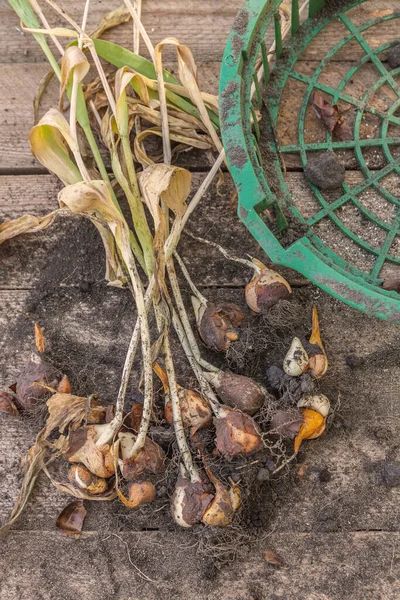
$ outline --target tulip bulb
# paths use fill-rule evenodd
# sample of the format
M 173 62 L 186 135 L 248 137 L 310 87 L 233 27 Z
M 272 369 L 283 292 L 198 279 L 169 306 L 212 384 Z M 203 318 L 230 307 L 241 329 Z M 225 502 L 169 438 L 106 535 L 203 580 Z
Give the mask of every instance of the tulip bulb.
M 70 467 L 68 474 L 68 478 L 71 483 L 77 487 L 88 492 L 89 493 L 95 495 L 101 494 L 106 491 L 108 485 L 106 480 L 93 474 L 83 465 L 77 464 Z
M 214 419 L 216 428 L 216 445 L 218 450 L 225 456 L 230 457 L 241 455 L 247 456 L 259 451 L 263 446 L 260 431 L 255 421 L 248 415 L 238 410 L 224 406 L 219 407 L 217 418 Z
M 265 400 L 266 391 L 250 378 L 240 375 L 235 374 L 229 371 L 220 371 L 215 373 L 204 373 L 205 377 L 214 388 L 221 399 L 223 403 L 231 407 L 236 408 L 247 414 L 252 415 L 259 411 Z
M 202 340 L 207 347 L 213 350 L 223 352 L 227 350 L 232 342 L 238 340 L 239 336 L 236 328 L 244 318 L 244 316 L 240 308 L 234 304 L 230 303 L 215 304 L 210 302 L 203 303 L 193 296 L 192 301 L 199 333 Z
M 184 427 L 191 428 L 191 434 L 192 436 L 200 429 L 204 428 L 211 422 L 212 414 L 210 407 L 207 401 L 195 391 L 188 390 L 177 384 L 178 395 L 180 404 L 182 419 Z M 171 425 L 173 421 L 172 403 L 169 397 L 169 385 L 167 373 L 155 362 L 153 369 L 162 381 L 166 397 L 165 409 L 164 412 L 167 423 Z
M 152 502 L 156 499 L 156 489 L 153 483 L 149 481 L 134 481 L 129 487 L 129 503 L 125 504 L 130 508 L 136 508 L 142 505 Z
M 89 425 L 70 432 L 68 448 L 66 453 L 70 463 L 81 463 L 93 474 L 101 478 L 109 478 L 115 473 L 114 458 L 109 444 L 105 444 L 97 445 L 97 441 L 100 437 L 105 429 L 109 425 Z
M 262 263 L 256 259 L 253 259 L 256 271 L 253 277 L 246 286 L 245 291 L 246 302 L 251 310 L 256 313 L 264 313 L 271 308 L 281 300 L 289 298 L 292 292 L 291 286 L 283 277 L 273 270 L 268 268 Z
M 231 500 L 231 496 L 228 489 L 223 484 L 223 483 L 216 478 L 209 469 L 206 469 L 206 473 L 213 484 L 215 489 L 215 494 L 213 499 L 202 515 L 202 522 L 208 526 L 217 527 L 227 527 L 232 521 L 234 511 Z
M 173 517 L 176 523 L 181 526 L 187 528 L 191 527 L 195 524 L 201 522 L 204 513 L 214 497 L 209 491 L 208 486 L 205 482 L 199 480 L 193 482 L 189 479 L 185 469 L 181 463 L 180 471 L 172 499 L 172 511 Z
M 147 436 L 143 448 L 133 455 L 134 445 L 138 436 L 130 432 L 120 432 L 118 436 L 121 458 L 118 460 L 122 475 L 125 479 L 130 480 L 136 479 L 144 472 L 155 474 L 162 474 L 165 470 L 166 457 L 164 452 L 161 447 Z
M 297 454 L 303 440 L 308 439 L 316 439 L 324 432 L 326 425 L 326 418 L 322 414 L 312 409 L 304 408 L 300 410 L 303 418 L 303 422 L 297 435 L 294 441 L 294 453 Z
M 298 408 L 308 408 L 318 412 L 324 417 L 328 416 L 330 408 L 330 401 L 325 395 L 321 394 L 307 394 L 301 398 L 297 404 Z
M 298 337 L 295 337 L 292 342 L 290 347 L 284 359 L 283 368 L 286 374 L 292 376 L 296 377 L 302 375 L 308 368 L 309 358 L 305 349 L 302 343 Z

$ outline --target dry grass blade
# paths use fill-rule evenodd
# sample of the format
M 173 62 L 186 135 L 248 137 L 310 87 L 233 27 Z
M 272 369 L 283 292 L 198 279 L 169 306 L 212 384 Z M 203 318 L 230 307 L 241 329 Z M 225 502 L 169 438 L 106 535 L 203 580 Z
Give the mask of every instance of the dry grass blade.
M 51 70 L 41 79 L 37 88 L 35 94 L 33 102 L 34 118 L 34 125 L 38 124 L 39 118 L 39 113 L 41 100 L 43 95 L 51 81 L 54 75 L 54 71 Z
M 203 122 L 206 126 L 210 136 L 219 152 L 222 150 L 222 144 L 211 121 L 202 97 L 199 87 L 197 76 L 197 68 L 192 53 L 188 47 L 179 43 L 175 38 L 166 38 L 155 47 L 156 62 L 161 60 L 161 55 L 163 47 L 167 45 L 171 45 L 175 47 L 177 52 L 178 60 L 179 79 L 187 91 L 192 101 L 196 106 L 201 116 Z
M 44 463 L 48 453 L 47 447 L 37 442 L 30 450 L 27 457 L 28 467 L 24 476 L 18 498 L 9 519 L 0 529 L 0 535 L 6 533 L 19 517 L 23 511 L 36 482 L 37 478 L 44 467 Z
M 68 46 L 62 59 L 61 68 L 60 97 L 60 111 L 62 104 L 62 97 L 73 73 L 75 73 L 79 83 L 81 82 L 89 71 L 90 67 L 88 60 L 80 48 L 76 46 Z
M 16 219 L 5 221 L 0 226 L 0 244 L 7 240 L 22 234 L 31 233 L 35 233 L 43 230 L 52 225 L 57 215 L 62 211 L 56 210 L 43 217 L 36 217 L 32 215 L 24 215 Z
M 131 17 L 130 13 L 125 6 L 121 5 L 121 6 L 114 10 L 107 12 L 102 18 L 99 25 L 90 35 L 91 39 L 101 37 L 105 32 L 122 24 L 129 21 Z

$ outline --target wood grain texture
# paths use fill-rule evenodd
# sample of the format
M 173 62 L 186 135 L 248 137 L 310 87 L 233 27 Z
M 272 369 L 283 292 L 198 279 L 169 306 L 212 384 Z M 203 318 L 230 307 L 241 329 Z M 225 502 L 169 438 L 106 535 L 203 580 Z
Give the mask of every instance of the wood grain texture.
M 240 561 L 240 567 L 228 565 L 220 572 L 213 572 L 206 558 L 196 554 L 196 548 L 187 544 L 187 532 L 171 532 L 168 540 L 156 532 L 112 535 L 106 530 L 100 533 L 84 534 L 79 541 L 67 538 L 59 533 L 13 533 L 4 543 L 0 563 L 3 573 L 0 600 L 18 600 L 22 597 L 32 600 L 74 600 L 77 596 L 83 600 L 99 597 L 99 589 L 103 600 L 158 600 L 162 597 L 177 600 L 213 600 L 216 596 L 224 600 L 239 600 L 280 598 L 282 591 L 296 600 L 395 600 L 399 597 L 399 534 L 387 532 L 319 534 L 302 534 L 295 532 L 289 534 L 269 533 L 264 546 L 278 551 L 287 565 L 280 570 L 264 562 L 262 547 L 257 547 L 251 557 Z M 318 561 L 313 557 L 318 547 Z M 173 559 L 174 555 L 178 559 L 179 569 Z
M 242 4 L 241 0 L 208 0 L 201 2 L 190 0 L 183 5 L 177 0 L 165 2 L 158 0 L 151 0 L 143 3 L 143 23 L 154 45 L 167 37 L 176 37 L 181 43 L 189 45 L 196 59 L 202 62 L 220 60 L 228 34 L 237 12 Z M 30 34 L 21 35 L 18 19 L 6 1 L 2 0 L 0 11 L 0 50 L 1 62 L 44 62 L 45 58 L 40 48 Z M 104 13 L 121 5 L 121 0 L 109 0 L 105 2 L 94 0 L 91 4 L 88 26 L 89 31 L 97 27 Z M 104 39 L 115 41 L 128 48 L 132 48 L 132 26 L 131 22 L 105 33 Z M 80 0 L 59 2 L 71 16 L 80 23 L 83 5 Z M 52 25 L 65 25 L 64 21 L 48 6 L 43 9 Z M 148 56 L 145 45 L 141 44 L 141 54 Z M 167 50 L 167 54 L 170 58 L 174 52 Z
M 81 234 L 81 219 L 61 216 L 52 227 L 41 233 L 21 236 L 3 244 L 0 249 L 2 259 L 0 263 L 0 289 L 34 288 L 53 253 L 61 245 L 60 240 L 65 240 L 67 244 L 72 240 L 76 247 L 84 249 L 85 240 Z M 265 256 L 251 235 L 236 216 L 236 204 L 231 203 L 234 188 L 229 175 L 225 173 L 225 184 L 217 190 L 216 184 L 212 185 L 188 224 L 188 230 L 195 232 L 199 236 L 212 241 L 216 239 L 223 247 L 232 249 L 238 256 L 253 255 L 265 261 Z M 24 176 L 0 176 L 0 219 L 12 219 L 26 213 L 41 216 L 57 208 L 57 194 L 61 186 L 55 176 L 45 175 L 40 176 L 28 175 Z M 201 287 L 220 286 L 244 286 L 250 276 L 249 270 L 237 263 L 225 260 L 219 251 L 196 241 L 184 234 L 180 244 L 180 249 L 195 280 Z M 319 206 L 310 190 L 306 179 L 302 173 L 287 172 L 286 182 L 296 204 L 307 219 L 317 211 Z M 372 190 L 368 190 L 360 196 L 364 206 L 389 222 L 393 217 L 395 207 Z M 351 223 L 346 221 L 347 212 L 343 209 L 338 212 L 350 227 L 356 228 L 360 221 L 360 233 L 372 243 L 379 243 L 374 238 L 378 232 L 362 226 L 361 217 L 353 214 Z M 346 181 L 349 186 L 355 186 L 363 180 L 363 175 L 357 171 L 346 171 Z M 68 277 L 62 285 L 66 288 L 79 284 L 79 269 L 72 278 Z M 398 179 L 394 177 L 385 180 L 385 186 L 395 194 Z M 205 175 L 198 173 L 193 173 L 193 190 L 197 188 Z M 286 276 L 296 279 L 296 274 L 287 269 Z M 334 238 L 333 232 L 328 232 L 328 241 Z M 70 273 L 74 273 L 75 265 L 71 264 Z M 331 192 L 327 197 L 332 200 L 335 194 Z M 102 278 L 102 269 L 97 276 Z M 98 249 L 102 254 L 101 244 Z
M 197 61 L 202 62 L 220 60 L 225 46 L 226 40 L 238 10 L 242 5 L 242 0 L 208 0 L 201 2 L 194 0 L 187 1 L 183 11 L 181 2 L 176 0 L 165 3 L 158 0 L 150 0 L 143 4 L 143 22 L 154 45 L 166 37 L 174 36 L 182 43 L 189 45 Z M 45 58 L 39 46 L 29 34 L 21 35 L 18 19 L 5 0 L 0 5 L 0 62 L 44 62 Z M 318 60 L 347 32 L 343 25 L 333 22 L 316 40 L 309 45 L 303 55 L 302 60 Z M 377 47 L 388 41 L 397 39 L 397 26 L 395 20 L 389 22 L 383 27 L 372 29 L 365 34 L 372 46 Z M 368 21 L 382 14 L 382 3 L 378 0 L 373 0 L 348 12 L 355 23 Z M 98 0 L 92 2 L 88 30 L 96 27 L 104 13 L 119 6 L 121 0 L 108 0 L 106 4 Z M 117 41 L 128 48 L 132 46 L 132 36 L 131 23 L 121 25 L 118 29 L 105 33 L 104 40 Z M 361 58 L 363 51 L 357 42 L 351 42 L 335 56 L 334 60 L 345 61 Z M 81 18 L 82 6 L 80 0 L 59 3 L 79 22 Z M 50 7 L 46 7 L 46 13 L 52 25 L 64 25 L 63 21 Z M 397 6 L 395 0 L 385 1 L 385 10 L 395 10 Z M 267 44 L 272 44 L 273 38 L 270 32 L 267 37 Z M 141 52 L 147 56 L 146 47 L 142 43 Z M 173 54 L 167 50 L 167 54 L 170 58 Z
M 0 64 L 0 173 L 5 173 L 33 169 L 45 173 L 46 171 L 38 161 L 32 155 L 29 144 L 29 131 L 33 125 L 33 101 L 37 87 L 41 79 L 49 70 L 47 64 L 22 64 L 8 65 Z M 218 85 L 220 64 L 216 62 L 211 62 L 199 66 L 199 78 L 202 88 L 212 93 L 218 93 Z M 179 161 L 188 167 L 196 170 L 209 168 L 210 164 L 203 152 L 189 151 L 180 155 Z M 58 105 L 58 87 L 53 80 L 44 96 L 41 108 L 41 116 L 49 107 Z M 176 69 L 176 63 L 170 63 L 171 70 Z

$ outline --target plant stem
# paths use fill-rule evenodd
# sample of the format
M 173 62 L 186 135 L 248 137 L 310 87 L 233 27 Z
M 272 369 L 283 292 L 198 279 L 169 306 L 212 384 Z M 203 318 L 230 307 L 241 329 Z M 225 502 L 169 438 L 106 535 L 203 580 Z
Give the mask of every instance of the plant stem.
M 183 425 L 178 392 L 172 356 L 168 336 L 165 336 L 163 346 L 165 362 L 165 366 L 168 377 L 169 385 L 169 392 L 171 400 L 174 428 L 177 442 L 183 463 L 190 477 L 191 482 L 193 483 L 201 480 L 199 473 L 193 462 L 192 455 L 187 442 Z
M 143 295 L 143 289 L 132 253 L 128 257 L 122 244 L 120 249 L 125 261 L 131 280 L 135 298 L 138 316 L 128 349 L 123 370 L 120 387 L 116 403 L 116 410 L 115 415 L 108 427 L 96 442 L 99 446 L 111 441 L 122 424 L 125 396 L 134 359 L 140 338 L 141 339 L 142 353 L 144 368 L 144 381 L 145 385 L 143 411 L 139 432 L 132 450 L 132 457 L 143 448 L 151 416 L 153 396 L 152 361 L 151 356 L 151 343 L 147 317 L 147 313 L 154 290 L 154 277 L 150 282 L 145 295 Z
M 213 411 L 216 415 L 218 412 L 219 402 L 206 377 L 201 369 L 186 335 L 186 333 L 177 313 L 173 307 L 172 309 L 172 321 L 179 340 L 181 344 L 190 365 L 197 378 L 203 397 L 208 400 Z
M 241 258 L 231 254 L 227 250 L 217 243 L 195 235 L 187 230 L 185 230 L 185 234 L 191 238 L 204 244 L 210 245 L 218 250 L 226 258 L 231 261 L 240 263 L 254 270 L 257 270 L 253 262 L 246 259 Z
M 154 63 L 154 48 L 142 23 L 135 9 L 130 0 L 123 0 L 130 13 L 134 22 L 140 33 L 145 43 L 151 57 Z
M 217 372 L 220 370 L 202 359 L 199 347 L 193 332 L 183 301 L 172 258 L 167 264 L 167 268 L 170 282 L 175 301 L 177 307 L 180 320 L 187 338 L 187 341 L 191 349 L 196 362 L 208 370 Z
M 195 285 L 193 281 L 190 276 L 185 264 L 176 251 L 175 250 L 174 255 L 189 286 L 192 292 L 202 305 L 206 306 L 208 302 L 206 298 L 202 295 Z

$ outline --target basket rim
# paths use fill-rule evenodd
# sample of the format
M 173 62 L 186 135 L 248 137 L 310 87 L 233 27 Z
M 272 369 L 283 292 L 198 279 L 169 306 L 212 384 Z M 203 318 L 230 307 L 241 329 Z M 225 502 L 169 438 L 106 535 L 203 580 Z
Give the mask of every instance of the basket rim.
M 308 237 L 304 236 L 285 249 L 264 222 L 257 211 L 257 206 L 270 207 L 276 200 L 260 168 L 258 168 L 253 146 L 250 141 L 251 137 L 250 112 L 251 104 L 250 100 L 252 77 L 256 59 L 264 33 L 282 0 L 246 0 L 238 13 L 228 38 L 223 57 L 220 78 L 219 99 L 222 140 L 226 153 L 228 165 L 238 192 L 238 216 L 261 246 L 273 263 L 295 269 L 321 288 L 338 299 L 359 310 L 386 320 L 400 323 L 400 301 L 398 293 L 385 290 L 365 281 L 336 264 L 312 245 Z M 345 7 L 346 11 L 366 0 L 362 0 Z

